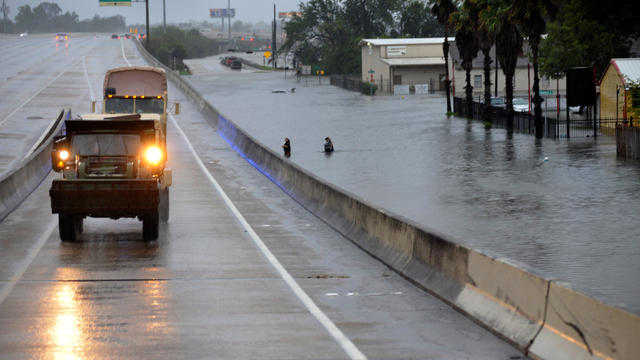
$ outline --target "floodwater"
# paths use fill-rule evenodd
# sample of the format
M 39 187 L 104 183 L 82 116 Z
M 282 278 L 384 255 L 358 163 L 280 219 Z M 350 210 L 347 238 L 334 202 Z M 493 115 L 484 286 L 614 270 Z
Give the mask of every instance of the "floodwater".
M 199 74 L 188 80 L 223 114 L 268 147 L 280 152 L 284 137 L 291 138 L 292 154 L 289 160 L 374 204 L 445 234 L 458 242 L 509 261 L 519 263 L 545 276 L 567 282 L 574 288 L 611 304 L 640 314 L 640 235 L 640 162 L 616 159 L 614 137 L 536 140 L 532 135 L 508 134 L 503 129 L 485 129 L 481 123 L 445 116 L 446 106 L 443 96 L 377 96 L 372 98 L 314 81 L 305 84 L 279 74 L 246 71 L 231 73 L 222 70 Z M 325 136 L 330 136 L 337 150 L 329 157 L 322 150 Z

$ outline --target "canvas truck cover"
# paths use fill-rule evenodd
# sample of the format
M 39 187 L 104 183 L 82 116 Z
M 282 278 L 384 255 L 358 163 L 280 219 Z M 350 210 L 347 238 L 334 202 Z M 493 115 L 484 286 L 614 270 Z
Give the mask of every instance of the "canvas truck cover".
M 132 67 L 121 67 L 109 70 L 105 75 L 104 85 L 104 89 L 109 88 L 114 88 L 116 92 L 115 95 L 118 96 L 132 95 L 153 97 L 163 95 L 167 88 L 167 84 L 165 71 L 161 68 L 141 66 L 134 66 Z

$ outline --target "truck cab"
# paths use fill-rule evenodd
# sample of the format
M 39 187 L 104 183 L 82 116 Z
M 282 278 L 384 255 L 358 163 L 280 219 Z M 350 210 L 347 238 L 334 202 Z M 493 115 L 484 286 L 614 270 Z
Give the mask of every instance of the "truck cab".
M 62 178 L 53 180 L 50 192 L 52 213 L 58 213 L 60 238 L 64 241 L 75 241 L 83 230 L 83 220 L 87 217 L 99 217 L 117 219 L 123 217 L 137 218 L 143 222 L 143 240 L 155 240 L 158 236 L 159 221 L 169 221 L 169 188 L 171 184 L 171 170 L 165 167 L 167 159 L 166 138 L 167 104 L 167 85 L 164 70 L 151 67 L 125 67 L 110 70 L 105 75 L 102 112 L 82 115 L 79 120 L 65 120 L 65 134 L 55 139 L 52 154 L 52 167 L 54 171 L 62 173 Z

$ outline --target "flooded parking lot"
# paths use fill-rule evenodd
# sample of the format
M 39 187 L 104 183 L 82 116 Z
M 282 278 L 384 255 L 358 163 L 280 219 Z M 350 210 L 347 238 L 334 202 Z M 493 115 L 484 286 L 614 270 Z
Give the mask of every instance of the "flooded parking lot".
M 445 102 L 442 96 L 368 97 L 327 85 L 298 82 L 279 73 L 248 71 L 235 72 L 208 64 L 213 60 L 192 60 L 190 66 L 196 74 L 188 80 L 222 113 L 265 145 L 280 153 L 285 136 L 291 138 L 292 154 L 290 160 L 334 184 L 386 209 L 450 236 L 458 242 L 500 257 L 524 264 L 545 276 L 569 282 L 575 288 L 609 303 L 640 314 L 640 285 L 636 280 L 640 270 L 640 237 L 637 230 L 640 223 L 640 162 L 616 159 L 614 137 L 535 140 L 533 136 L 507 133 L 501 129 L 485 129 L 482 123 L 444 116 Z M 330 136 L 337 150 L 329 157 L 322 152 L 325 136 Z

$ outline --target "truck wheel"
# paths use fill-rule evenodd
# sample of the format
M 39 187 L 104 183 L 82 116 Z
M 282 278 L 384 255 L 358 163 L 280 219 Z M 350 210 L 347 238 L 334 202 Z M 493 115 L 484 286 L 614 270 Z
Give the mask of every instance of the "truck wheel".
M 158 238 L 159 216 L 157 210 L 155 212 L 143 215 L 143 240 L 148 241 L 155 240 Z
M 164 190 L 160 190 L 159 195 L 159 212 L 160 220 L 165 223 L 168 222 L 169 218 L 169 188 L 165 188 Z
M 75 217 L 74 220 L 74 226 L 76 234 L 80 235 L 81 234 L 83 233 L 83 222 L 84 218 L 82 217 Z
M 59 233 L 60 237 L 63 242 L 73 242 L 77 240 L 77 235 L 75 226 L 74 221 L 74 217 L 70 215 L 61 213 L 58 215 L 59 221 Z

